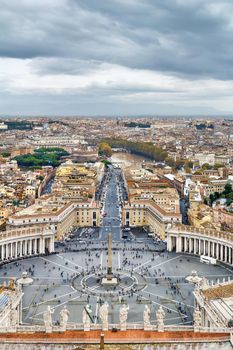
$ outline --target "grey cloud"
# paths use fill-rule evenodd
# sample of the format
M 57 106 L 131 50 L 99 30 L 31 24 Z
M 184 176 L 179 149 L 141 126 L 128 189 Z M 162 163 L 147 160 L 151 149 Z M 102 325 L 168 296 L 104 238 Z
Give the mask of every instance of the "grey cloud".
M 86 75 L 100 71 L 110 63 L 134 69 L 145 69 L 180 77 L 192 81 L 205 78 L 210 79 L 233 80 L 233 4 L 231 0 L 77 0 L 0 0 L 0 57 L 30 59 L 30 67 L 36 75 Z M 154 89 L 144 85 L 143 81 L 136 86 L 119 82 L 112 83 L 110 76 L 108 86 L 94 85 L 80 91 L 73 89 L 67 89 L 58 95 L 51 90 L 26 92 L 22 96 L 20 88 L 17 94 L 9 93 L 6 77 L 0 80 L 0 114 L 9 111 L 15 113 L 50 114 L 55 113 L 81 114 L 87 111 L 91 114 L 106 114 L 105 109 L 111 114 L 124 113 L 142 113 L 143 109 L 154 114 L 165 111 L 165 105 L 157 101 L 143 103 L 143 98 L 134 102 L 126 101 L 129 95 L 160 93 L 168 96 L 167 111 L 191 112 L 193 105 L 214 99 L 231 96 L 230 88 L 212 92 L 207 89 L 205 94 L 194 93 L 173 88 L 162 88 Z M 212 108 L 206 107 L 206 113 L 218 113 Z M 182 101 L 190 102 L 190 107 L 182 107 Z M 169 98 L 181 104 L 169 104 Z M 203 107 L 192 109 L 200 114 Z
M 111 99 L 101 98 L 93 96 L 92 101 L 87 110 L 87 104 L 90 100 L 90 96 L 80 96 L 65 94 L 61 95 L 47 95 L 49 94 L 30 96 L 32 95 L 15 95 L 17 96 L 0 94 L 0 115 L 17 115 L 40 116 L 44 115 L 51 116 L 104 116 L 131 115 L 173 115 L 193 115 L 198 114 L 221 115 L 221 112 L 211 107 L 179 106 L 177 109 L 177 105 L 170 102 L 165 104 L 157 101 L 144 103 L 140 101 L 130 102 L 124 102 L 120 103 Z
M 31 61 L 31 67 L 33 71 L 40 75 L 54 74 L 56 75 L 61 73 L 68 75 L 80 75 L 93 72 L 101 68 L 102 62 L 98 61 L 94 61 L 90 60 L 90 61 L 71 58 L 62 58 L 52 57 L 47 58 L 41 57 L 35 59 Z
M 0 37 L 0 56 L 5 57 L 33 58 L 40 57 L 66 58 L 70 60 L 69 67 L 61 65 L 59 72 L 76 71 L 75 60 L 88 61 L 87 66 L 91 65 L 93 61 L 112 63 L 134 68 L 155 70 L 167 72 L 178 75 L 190 76 L 194 78 L 205 77 L 214 77 L 220 79 L 232 79 L 233 75 L 232 61 L 233 49 L 233 35 L 228 16 L 212 14 L 209 9 L 210 4 L 225 4 L 219 0 L 187 1 L 154 0 L 136 1 L 127 0 L 123 1 L 117 0 L 106 1 L 92 0 L 88 1 L 80 0 L 56 0 L 49 2 L 17 1 L 2 1 L 0 17 L 1 28 Z M 43 63 L 41 69 L 53 72 L 55 68 L 48 63 L 47 69 Z M 230 5 L 230 1 L 225 2 L 226 10 Z

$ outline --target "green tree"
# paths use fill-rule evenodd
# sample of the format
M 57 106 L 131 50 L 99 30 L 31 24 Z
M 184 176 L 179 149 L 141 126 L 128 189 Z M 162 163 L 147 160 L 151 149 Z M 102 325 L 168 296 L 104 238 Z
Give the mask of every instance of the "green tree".
M 61 149 L 57 148 L 59 149 L 53 148 L 55 149 L 51 149 L 47 152 L 45 152 L 43 148 L 42 151 L 38 151 L 32 154 L 27 154 L 20 156 L 15 157 L 14 159 L 18 162 L 19 166 L 28 167 L 34 167 L 32 168 L 50 165 L 54 167 L 59 166 L 61 157 L 68 155 L 68 154 L 65 150 Z
M 149 158 L 156 161 L 164 161 L 167 157 L 167 152 L 164 150 L 154 145 L 153 143 L 149 142 L 139 142 L 129 141 L 121 139 L 106 139 L 101 141 L 101 143 L 106 143 L 113 148 L 122 148 L 134 154 L 135 154 Z
M 107 157 L 107 158 L 111 157 L 112 153 L 112 149 L 110 145 L 109 144 L 105 142 L 101 142 L 99 145 L 98 154 L 101 156 Z
M 232 193 L 232 185 L 228 183 L 227 183 L 224 188 L 223 194 L 226 196 L 231 193 Z
M 11 153 L 6 151 L 1 153 L 2 157 L 7 158 L 8 156 L 9 158 L 11 154 L 9 154 Z
M 204 170 L 208 170 L 212 168 L 211 167 L 209 163 L 204 163 L 202 166 L 203 171 Z
M 216 163 L 214 166 L 215 171 L 216 170 L 223 167 L 223 165 L 219 163 Z
M 215 199 L 214 194 L 210 194 L 209 199 L 210 205 L 211 207 Z
M 193 167 L 193 162 L 192 161 L 188 161 L 186 165 L 188 165 L 186 166 L 192 169 Z
M 215 200 L 220 198 L 220 193 L 218 192 L 214 192 L 214 196 Z

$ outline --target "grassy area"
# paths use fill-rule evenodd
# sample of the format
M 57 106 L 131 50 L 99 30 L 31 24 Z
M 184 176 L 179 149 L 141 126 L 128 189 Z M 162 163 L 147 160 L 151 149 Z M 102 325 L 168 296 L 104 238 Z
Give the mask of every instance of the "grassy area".
M 60 164 L 60 161 L 61 157 L 69 155 L 69 153 L 62 148 L 56 148 L 58 147 L 54 148 L 41 148 L 34 150 L 34 154 L 26 154 L 21 156 L 17 156 L 14 158 L 18 163 L 18 165 L 22 167 L 33 168 L 49 165 L 56 167 Z

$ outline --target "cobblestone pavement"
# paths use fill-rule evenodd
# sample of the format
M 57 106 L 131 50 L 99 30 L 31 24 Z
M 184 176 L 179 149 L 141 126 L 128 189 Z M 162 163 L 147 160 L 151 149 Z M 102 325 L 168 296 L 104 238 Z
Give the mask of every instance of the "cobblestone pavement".
M 140 288 L 129 288 L 126 292 L 127 286 L 122 282 L 122 287 L 117 291 L 106 290 L 106 296 L 103 292 L 103 289 L 99 291 L 100 286 L 92 282 L 88 289 L 84 290 L 80 282 L 90 274 L 96 274 L 100 276 L 106 272 L 107 258 L 107 243 L 90 242 L 76 248 L 74 242 L 75 251 L 57 253 L 49 256 L 30 258 L 4 265 L 0 271 L 0 278 L 1 282 L 12 277 L 19 277 L 23 271 L 27 271 L 35 280 L 31 286 L 24 287 L 23 308 L 23 319 L 25 323 L 41 323 L 44 309 L 49 305 L 54 309 L 54 317 L 55 323 L 59 318 L 59 311 L 66 304 L 70 312 L 70 322 L 82 323 L 82 311 L 85 304 L 91 303 L 93 322 L 98 323 L 98 310 L 101 303 L 107 300 L 110 305 L 109 312 L 109 323 L 118 323 L 119 308 L 122 302 L 128 303 L 130 308 L 128 318 L 129 322 L 142 322 L 144 305 L 148 304 L 152 311 L 151 316 L 152 324 L 155 320 L 155 311 L 162 304 L 166 313 L 166 324 L 188 324 L 192 323 L 193 301 L 192 291 L 194 286 L 186 282 L 185 278 L 192 270 L 196 270 L 200 276 L 205 276 L 210 280 L 233 278 L 233 273 L 229 268 L 222 266 L 213 266 L 200 263 L 198 257 L 156 251 L 156 245 L 135 242 L 113 243 L 113 270 L 115 274 L 124 274 L 135 277 Z M 79 279 L 78 283 L 73 283 L 75 278 Z

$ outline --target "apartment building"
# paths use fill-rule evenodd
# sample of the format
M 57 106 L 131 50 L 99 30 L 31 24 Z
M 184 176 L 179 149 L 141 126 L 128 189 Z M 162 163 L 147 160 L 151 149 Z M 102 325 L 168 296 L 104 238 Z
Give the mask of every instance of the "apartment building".
M 71 200 L 85 201 L 94 197 L 97 185 L 101 180 L 104 173 L 104 163 L 97 163 L 93 165 L 79 164 L 74 163 L 71 161 L 67 161 L 58 168 L 56 172 L 55 181 L 53 187 L 53 192 L 60 194 L 65 198 Z
M 233 211 L 227 210 L 226 209 L 226 208 L 219 206 L 215 206 L 213 209 L 213 222 L 217 225 L 224 225 L 225 227 L 226 228 L 233 229 Z
M 208 197 L 209 197 L 210 194 L 215 194 L 213 193 L 218 192 L 220 193 L 224 191 L 225 185 L 229 182 L 231 182 L 227 179 L 219 179 L 213 180 L 215 179 L 209 179 L 208 182 L 204 183 L 201 183 L 200 186 L 203 190 L 205 196 Z
M 181 222 L 181 217 L 179 205 L 179 195 L 176 189 L 169 187 L 169 183 L 168 179 L 161 178 L 161 177 L 142 168 L 137 168 L 135 169 L 129 169 L 124 173 L 126 186 L 128 191 L 128 202 L 124 204 L 122 211 L 122 221 L 123 225 L 134 227 L 139 226 L 145 226 L 149 227 L 150 231 L 165 240 L 167 225 L 176 222 Z
M 188 210 L 188 214 L 189 224 L 195 227 L 200 228 L 198 227 L 209 228 L 214 228 L 213 221 L 213 212 L 212 208 L 207 205 L 200 203 L 199 204 L 191 202 L 190 207 Z
M 36 203 L 8 217 L 7 230 L 9 231 L 12 229 L 26 227 L 33 228 L 46 229 L 46 227 L 52 227 L 55 235 L 55 239 L 60 240 L 67 236 L 75 227 L 94 226 L 98 227 L 100 224 L 100 208 L 97 202 L 76 202 L 70 201 L 66 202 L 62 199 L 57 197 L 40 197 L 40 199 L 36 200 Z
M 153 200 L 141 200 L 139 201 L 133 201 L 124 205 L 122 211 L 122 221 L 123 225 L 132 227 L 143 226 L 148 226 L 151 232 L 157 235 L 162 239 L 166 239 L 166 231 L 169 224 L 176 223 L 181 223 L 182 220 L 179 208 L 179 206 L 170 206 L 170 210 L 168 206 L 164 206 L 164 209 Z

